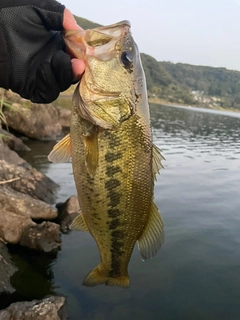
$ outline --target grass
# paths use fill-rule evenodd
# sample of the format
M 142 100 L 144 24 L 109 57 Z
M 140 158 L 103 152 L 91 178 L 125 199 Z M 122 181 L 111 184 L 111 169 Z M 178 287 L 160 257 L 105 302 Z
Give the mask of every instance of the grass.
M 8 101 L 4 100 L 4 96 L 3 94 L 1 99 L 0 106 L 0 121 L 6 126 L 7 130 L 9 130 L 8 127 L 5 115 L 4 116 L 3 109 L 5 107 L 9 107 L 10 109 L 11 105 Z
M 3 111 L 4 108 L 7 108 L 17 112 L 19 112 L 19 110 L 15 107 L 13 106 L 11 102 L 5 99 L 4 94 L 3 92 L 2 95 L 0 93 L 0 122 L 2 122 L 6 127 L 8 132 L 9 130 L 6 118 Z

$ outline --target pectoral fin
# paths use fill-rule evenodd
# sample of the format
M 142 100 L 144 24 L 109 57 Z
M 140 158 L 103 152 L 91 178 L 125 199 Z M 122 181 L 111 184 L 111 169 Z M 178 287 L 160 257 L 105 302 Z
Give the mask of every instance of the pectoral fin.
M 69 134 L 66 136 L 54 146 L 52 150 L 48 156 L 49 161 L 53 162 L 54 163 L 60 163 L 69 161 L 69 160 L 71 156 L 71 141 L 70 134 Z
M 162 245 L 164 241 L 164 233 L 163 222 L 157 207 L 156 206 L 153 201 L 152 205 L 148 223 L 145 228 L 142 234 L 138 240 L 138 248 L 139 248 L 142 259 L 145 260 L 150 258 L 154 256 L 158 251 Z
M 98 129 L 95 125 L 92 129 L 91 133 L 85 136 L 84 137 L 84 145 L 85 159 L 85 163 L 89 174 L 93 177 L 95 174 L 98 164 L 99 151 L 98 148 Z
M 166 160 L 165 159 L 162 155 L 160 149 L 154 144 L 153 143 L 152 150 L 152 170 L 153 180 L 156 180 L 156 175 L 159 174 L 160 169 L 164 168 L 161 162 L 162 160 Z
M 81 212 L 73 221 L 70 226 L 70 229 L 74 230 L 83 231 L 89 231 L 84 219 L 83 215 Z

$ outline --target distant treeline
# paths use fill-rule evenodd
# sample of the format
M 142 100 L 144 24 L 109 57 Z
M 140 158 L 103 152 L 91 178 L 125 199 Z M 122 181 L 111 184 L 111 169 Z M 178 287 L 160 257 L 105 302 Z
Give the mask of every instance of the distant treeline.
M 148 90 L 150 94 L 154 94 L 160 98 L 172 102 L 176 102 L 190 104 L 198 104 L 205 101 L 208 101 L 207 97 L 215 97 L 215 101 L 218 101 L 218 105 L 225 108 L 231 108 L 240 109 L 240 72 L 223 68 L 218 68 L 203 66 L 198 66 L 180 63 L 163 62 L 159 62 L 149 55 L 141 54 L 141 56 L 147 80 Z
M 158 62 L 152 57 L 143 53 L 141 55 L 142 61 L 146 76 L 149 96 L 153 96 L 171 103 L 196 104 L 204 105 L 211 104 L 216 104 L 224 108 L 231 108 L 240 109 L 240 71 L 227 70 L 226 68 L 218 68 L 203 66 L 198 66 L 180 63 L 162 62 Z M 100 25 L 85 19 L 74 16 L 78 23 L 82 28 L 87 29 L 96 27 Z

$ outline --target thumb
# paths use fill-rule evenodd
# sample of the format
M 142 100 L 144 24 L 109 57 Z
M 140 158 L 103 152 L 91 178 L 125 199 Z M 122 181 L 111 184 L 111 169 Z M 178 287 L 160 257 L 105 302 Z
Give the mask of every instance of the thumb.
M 73 15 L 70 11 L 69 9 L 64 9 L 63 22 L 63 28 L 66 30 L 82 30 L 82 29 L 77 23 Z

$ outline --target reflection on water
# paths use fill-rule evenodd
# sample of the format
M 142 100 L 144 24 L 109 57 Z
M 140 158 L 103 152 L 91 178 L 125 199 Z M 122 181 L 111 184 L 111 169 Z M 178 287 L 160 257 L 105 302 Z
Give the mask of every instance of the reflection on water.
M 56 253 L 48 254 L 41 252 L 34 251 L 22 248 L 19 246 L 10 246 L 9 249 L 11 253 L 12 260 L 16 266 L 18 270 L 11 278 L 11 286 L 17 290 L 9 295 L 1 296 L 0 301 L 0 309 L 8 307 L 11 303 L 19 301 L 23 301 L 35 299 L 41 299 L 50 294 L 54 294 L 54 286 L 52 264 L 55 260 L 57 256 L 57 251 Z
M 217 112 L 200 112 L 191 109 L 152 105 L 151 111 L 154 141 L 161 148 L 166 160 L 155 188 L 155 198 L 164 220 L 166 238 L 164 247 L 157 256 L 149 261 L 143 263 L 136 248 L 133 253 L 129 268 L 131 287 L 127 289 L 100 286 L 93 288 L 86 288 L 81 285 L 83 278 L 98 262 L 99 256 L 95 243 L 89 234 L 74 232 L 63 236 L 63 246 L 56 259 L 51 264 L 52 275 L 48 278 L 56 294 L 67 296 L 68 313 L 71 320 L 86 319 L 122 319 L 207 320 L 228 320 L 239 319 L 240 283 L 240 199 L 239 195 L 240 177 L 240 118 L 231 114 L 223 115 Z M 61 185 L 58 198 L 61 201 L 76 193 L 70 164 L 53 165 L 47 162 L 46 157 L 52 146 L 48 143 L 38 143 L 37 150 L 33 151 L 31 161 L 34 165 Z

